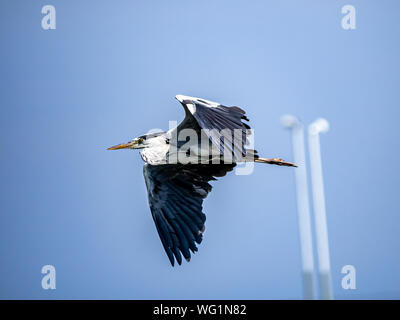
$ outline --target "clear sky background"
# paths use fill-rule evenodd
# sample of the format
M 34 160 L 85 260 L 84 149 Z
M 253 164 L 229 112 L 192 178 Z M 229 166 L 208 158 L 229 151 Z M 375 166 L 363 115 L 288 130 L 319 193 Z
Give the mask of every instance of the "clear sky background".
M 214 189 L 203 205 L 207 218 L 204 240 L 191 262 L 172 268 L 164 252 L 151 217 L 142 172 L 142 160 L 136 151 L 106 151 L 106 147 L 127 141 L 154 128 L 168 129 L 168 120 L 183 120 L 184 112 L 173 96 L 180 94 L 200 97 L 245 109 L 255 131 L 256 148 L 262 156 L 293 160 L 290 134 L 278 123 L 282 114 L 295 114 L 307 125 L 319 117 L 326 117 L 332 129 L 321 137 L 333 286 L 335 298 L 400 298 L 400 264 L 399 145 L 400 3 L 394 0 L 298 1 L 99 1 L 2 1 L 0 5 L 0 164 L 0 298 L 70 299 L 95 298 L 152 299 L 302 299 L 301 266 L 293 169 L 258 164 L 250 176 L 230 175 L 214 183 Z M 343 290 L 341 268 L 349 263 L 357 269 L 357 290 Z M 341 7 L 350 3 L 356 7 L 356 30 L 342 30 Z M 56 7 L 56 30 L 43 31 L 41 8 L 48 3 Z M 41 269 L 46 263 L 56 267 L 56 290 L 43 290 Z

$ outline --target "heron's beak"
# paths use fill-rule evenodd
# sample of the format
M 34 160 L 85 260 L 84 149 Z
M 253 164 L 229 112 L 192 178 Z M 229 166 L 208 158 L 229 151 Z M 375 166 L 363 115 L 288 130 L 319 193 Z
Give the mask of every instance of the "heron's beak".
M 122 149 L 135 148 L 133 147 L 137 144 L 134 142 L 127 142 L 129 143 L 125 143 L 114 146 L 107 148 L 107 150 L 115 150 Z

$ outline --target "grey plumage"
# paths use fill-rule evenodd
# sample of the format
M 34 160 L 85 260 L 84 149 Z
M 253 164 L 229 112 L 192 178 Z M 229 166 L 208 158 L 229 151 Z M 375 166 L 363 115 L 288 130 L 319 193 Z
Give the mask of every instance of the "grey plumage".
M 167 132 L 154 133 L 141 136 L 129 142 L 109 148 L 111 150 L 128 148 L 133 149 L 142 149 L 140 153 L 146 163 L 143 168 L 143 172 L 148 193 L 149 205 L 155 225 L 165 251 L 172 265 L 176 262 L 181 265 L 182 256 L 189 262 L 192 254 L 198 250 L 196 244 L 200 244 L 205 227 L 206 216 L 202 211 L 204 200 L 212 188 L 209 182 L 224 176 L 235 167 L 237 162 L 250 161 L 289 166 L 296 166 L 280 159 L 264 159 L 259 157 L 256 150 L 247 148 L 248 138 L 251 133 L 250 126 L 243 121 L 248 121 L 244 110 L 237 107 L 228 107 L 208 100 L 178 95 L 176 97 L 185 109 L 185 118 L 178 126 Z M 195 141 L 181 141 L 178 137 L 188 129 L 195 133 L 196 137 Z M 170 161 L 188 153 L 183 146 L 189 144 L 190 150 L 187 164 L 180 161 Z M 203 144 L 205 139 L 207 149 Z

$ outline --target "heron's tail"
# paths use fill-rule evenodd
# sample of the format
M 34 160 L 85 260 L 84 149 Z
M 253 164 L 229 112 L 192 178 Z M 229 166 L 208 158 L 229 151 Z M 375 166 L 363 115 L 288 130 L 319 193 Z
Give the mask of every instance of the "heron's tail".
M 262 158 L 259 157 L 254 159 L 254 162 L 265 163 L 277 165 L 282 166 L 297 167 L 297 165 L 293 163 L 282 160 L 283 159 L 275 158 L 270 159 Z

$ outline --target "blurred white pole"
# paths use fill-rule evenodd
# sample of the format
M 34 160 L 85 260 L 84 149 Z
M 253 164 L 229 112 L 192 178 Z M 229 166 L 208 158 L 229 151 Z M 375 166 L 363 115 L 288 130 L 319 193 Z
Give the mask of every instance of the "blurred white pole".
M 326 214 L 324 192 L 322 169 L 320 148 L 319 133 L 326 132 L 329 130 L 329 124 L 327 120 L 320 118 L 309 125 L 308 129 L 309 147 L 310 159 L 313 202 L 316 236 L 318 260 L 320 292 L 322 299 L 333 299 L 331 279 L 330 263 Z
M 285 127 L 291 129 L 292 133 L 292 143 L 294 158 L 294 162 L 299 166 L 294 170 L 295 174 L 297 195 L 298 217 L 301 253 L 303 273 L 303 281 L 304 299 L 315 299 L 314 286 L 314 271 L 313 250 L 310 211 L 308 189 L 305 156 L 304 134 L 303 125 L 299 122 L 297 118 L 291 115 L 286 115 L 281 117 L 281 124 Z

